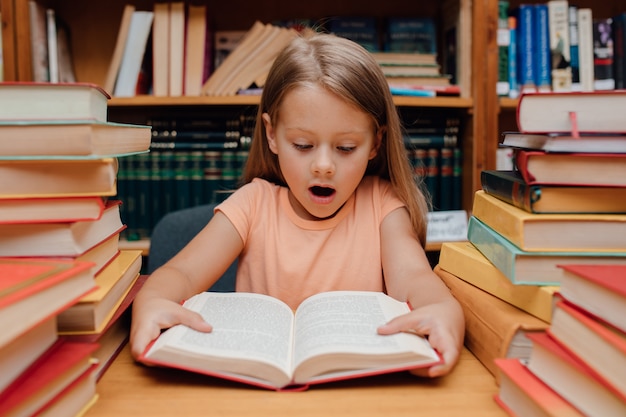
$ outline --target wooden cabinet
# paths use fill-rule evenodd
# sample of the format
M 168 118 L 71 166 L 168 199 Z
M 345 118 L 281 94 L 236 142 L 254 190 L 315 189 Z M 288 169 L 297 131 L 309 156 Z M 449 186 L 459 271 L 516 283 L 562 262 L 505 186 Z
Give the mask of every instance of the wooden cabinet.
M 421 2 L 398 0 L 369 3 L 356 0 L 319 0 L 312 3 L 287 0 L 273 0 L 261 2 L 234 0 L 223 2 L 204 0 L 213 16 L 214 30 L 233 29 L 244 30 L 250 28 L 255 20 L 265 22 L 304 17 L 322 22 L 329 16 L 369 15 L 381 18 L 392 16 L 432 16 L 440 28 L 444 21 L 459 18 L 451 15 L 450 10 L 465 10 L 467 24 L 459 45 L 467 56 L 469 63 L 463 66 L 466 76 L 462 97 L 444 97 L 430 98 L 396 97 L 396 104 L 401 107 L 421 107 L 443 112 L 452 111 L 462 112 L 464 119 L 464 134 L 461 140 L 463 155 L 463 208 L 470 210 L 474 191 L 480 187 L 479 176 L 481 170 L 494 166 L 494 146 L 489 139 L 497 129 L 498 101 L 494 91 L 497 59 L 495 44 L 495 20 L 497 9 L 497 0 L 447 0 L 443 2 Z M 124 5 L 131 2 L 139 10 L 153 10 L 154 1 L 131 0 L 86 1 L 80 0 L 36 0 L 41 4 L 55 9 L 57 15 L 69 25 L 71 37 L 71 47 L 77 80 L 103 84 L 113 51 Z M 4 36 L 5 64 L 5 80 L 27 80 L 31 78 L 28 12 L 28 0 L 0 0 L 4 31 L 11 34 Z M 134 114 L 144 114 L 152 111 L 161 113 L 171 108 L 185 107 L 210 112 L 213 106 L 255 106 L 259 99 L 254 97 L 180 97 L 176 98 L 140 96 L 131 98 L 115 98 L 110 101 L 111 114 L 128 119 Z M 440 36 L 439 53 L 442 54 L 446 46 Z

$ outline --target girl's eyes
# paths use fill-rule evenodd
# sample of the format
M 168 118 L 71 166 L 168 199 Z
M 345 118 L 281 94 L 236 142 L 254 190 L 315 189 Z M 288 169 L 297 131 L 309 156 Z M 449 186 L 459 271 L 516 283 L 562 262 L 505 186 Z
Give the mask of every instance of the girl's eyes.
M 308 150 L 313 148 L 313 145 L 307 144 L 303 144 L 293 143 L 293 147 L 297 150 L 302 150 L 300 151 Z M 349 153 L 353 152 L 356 148 L 356 146 L 336 146 L 338 147 L 336 149 L 340 152 L 345 153 Z

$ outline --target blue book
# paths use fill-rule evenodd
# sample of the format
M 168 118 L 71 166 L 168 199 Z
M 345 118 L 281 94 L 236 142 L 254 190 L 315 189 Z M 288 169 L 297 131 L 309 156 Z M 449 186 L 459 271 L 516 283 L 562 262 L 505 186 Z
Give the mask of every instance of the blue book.
M 626 265 L 626 250 L 621 252 L 565 252 L 555 251 L 533 252 L 524 251 L 509 241 L 485 223 L 471 215 L 468 224 L 468 240 L 500 271 L 515 285 L 538 285 L 543 286 L 560 285 L 563 272 L 557 265 L 574 263 L 579 264 L 601 263 L 620 264 Z
M 533 64 L 535 67 L 535 85 L 538 91 L 551 91 L 551 60 L 550 43 L 548 5 L 544 3 L 534 5 L 534 13 L 533 22 L 535 26 L 533 43 L 533 49 L 535 52 L 533 59 Z
M 508 78 L 509 82 L 509 97 L 513 98 L 517 98 L 519 94 L 518 74 L 517 65 L 518 67 L 517 48 L 517 19 L 511 15 L 508 20 L 510 36 L 509 50 L 508 55 L 508 68 L 509 74 Z
M 345 16 L 331 19 L 328 25 L 328 30 L 335 35 L 349 39 L 359 44 L 369 51 L 374 52 L 379 51 L 379 39 L 376 19 L 373 17 L 359 17 Z
M 435 24 L 433 19 L 424 17 L 393 17 L 388 19 L 386 27 L 384 50 L 392 52 L 413 52 L 435 54 L 437 53 L 436 30 Z
M 536 90 L 535 79 L 535 68 L 534 59 L 535 55 L 533 46 L 534 42 L 534 5 L 526 4 L 522 4 L 514 10 L 517 21 L 517 32 L 516 36 L 517 46 L 517 66 L 518 76 L 517 76 L 520 92 Z

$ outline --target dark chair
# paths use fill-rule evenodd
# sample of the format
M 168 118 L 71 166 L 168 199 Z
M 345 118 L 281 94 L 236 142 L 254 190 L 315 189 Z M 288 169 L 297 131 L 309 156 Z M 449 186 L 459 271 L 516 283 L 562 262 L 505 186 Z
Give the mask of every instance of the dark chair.
M 183 209 L 168 213 L 159 220 L 153 229 L 150 241 L 150 248 L 147 263 L 147 272 L 151 273 L 170 259 L 184 247 L 212 218 L 215 204 L 209 204 Z M 230 292 L 235 291 L 235 282 L 237 263 L 236 260 L 224 274 L 209 290 L 221 292 Z

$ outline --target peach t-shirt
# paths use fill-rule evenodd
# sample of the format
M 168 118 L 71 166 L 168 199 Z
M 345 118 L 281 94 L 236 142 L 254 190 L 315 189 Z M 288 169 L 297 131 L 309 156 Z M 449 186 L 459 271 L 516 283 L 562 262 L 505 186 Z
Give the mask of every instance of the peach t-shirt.
M 316 293 L 333 290 L 359 290 L 380 291 L 384 288 L 381 263 L 380 225 L 386 214 L 404 205 L 396 196 L 389 183 L 376 177 L 365 177 L 353 195 L 333 218 L 313 221 L 302 219 L 295 213 L 288 200 L 288 191 L 286 187 L 279 186 L 262 179 L 256 179 L 242 187 L 216 208 L 227 216 L 239 233 L 244 243 L 244 249 L 239 260 L 236 287 L 237 291 L 268 294 L 284 301 L 294 309 L 307 297 Z

